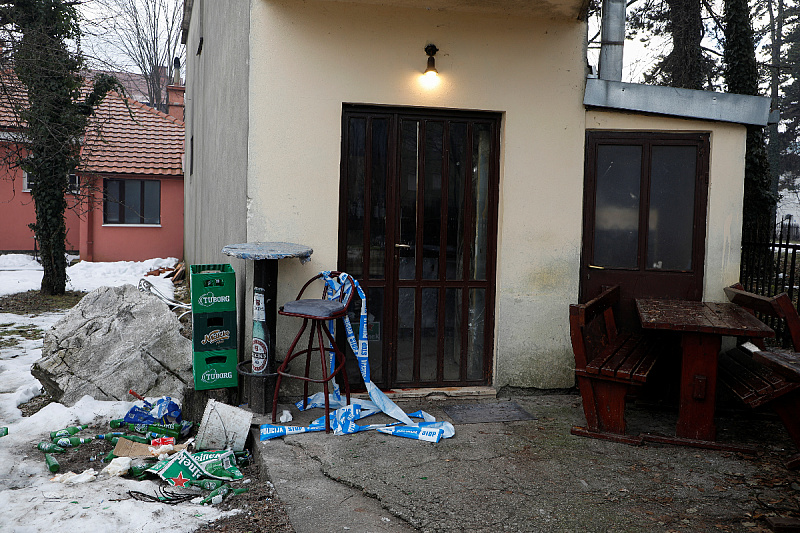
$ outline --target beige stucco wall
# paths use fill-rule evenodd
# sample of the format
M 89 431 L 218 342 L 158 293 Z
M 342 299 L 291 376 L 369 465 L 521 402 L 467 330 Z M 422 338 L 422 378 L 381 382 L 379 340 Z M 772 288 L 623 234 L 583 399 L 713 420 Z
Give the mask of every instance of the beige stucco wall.
M 746 130 L 745 126 L 727 123 L 649 116 L 595 110 L 586 112 L 586 130 L 631 130 L 710 133 L 710 158 L 706 237 L 704 283 L 704 301 L 727 301 L 722 288 L 737 282 L 739 278 Z
M 247 233 L 250 240 L 284 240 L 310 245 L 314 250 L 311 263 L 302 266 L 294 260 L 280 262 L 280 301 L 292 298 L 300 283 L 319 270 L 336 267 L 342 102 L 502 111 L 500 206 L 494 384 L 559 388 L 573 385 L 572 360 L 567 328 L 567 304 L 577 296 L 583 172 L 584 110 L 581 104 L 585 73 L 585 25 L 577 21 L 555 21 L 513 16 L 357 5 L 348 3 L 283 0 L 257 0 L 252 3 L 250 42 L 248 205 Z M 436 89 L 425 89 L 418 83 L 426 62 L 424 46 L 432 41 L 441 49 L 435 59 L 442 83 Z M 279 321 L 278 350 L 286 349 L 288 333 Z

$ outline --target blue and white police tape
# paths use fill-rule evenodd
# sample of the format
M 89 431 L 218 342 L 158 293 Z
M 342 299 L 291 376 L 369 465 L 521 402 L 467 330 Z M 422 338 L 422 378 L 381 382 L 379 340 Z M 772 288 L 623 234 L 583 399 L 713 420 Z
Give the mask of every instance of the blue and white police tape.
M 332 428 L 337 435 L 354 433 L 375 428 L 384 433 L 437 442 L 442 438 L 448 438 L 454 435 L 453 425 L 447 422 L 436 422 L 434 417 L 423 411 L 408 415 L 390 399 L 371 381 L 368 355 L 367 316 L 366 297 L 357 280 L 342 272 L 338 277 L 331 276 L 330 271 L 321 272 L 326 287 L 323 296 L 331 300 L 338 299 L 345 290 L 344 299 L 348 299 L 348 291 L 356 290 L 361 302 L 358 339 L 357 340 L 348 316 L 343 317 L 347 340 L 358 361 L 360 371 L 371 401 L 353 402 L 350 407 L 342 397 L 338 386 L 334 381 L 334 390 L 329 396 L 329 407 L 336 410 L 330 415 Z M 307 428 L 276 426 L 266 424 L 261 426 L 261 441 L 285 435 L 324 429 L 324 416 L 314 421 Z M 377 424 L 366 426 L 359 426 L 355 421 L 381 411 L 399 422 L 391 424 Z M 325 397 L 322 391 L 307 397 L 305 409 L 325 406 Z M 335 358 L 334 351 L 330 349 L 329 368 L 334 368 Z M 334 321 L 329 321 L 328 328 L 333 336 L 335 326 Z M 424 422 L 414 423 L 409 416 L 423 418 Z M 303 410 L 303 400 L 296 403 L 298 410 Z M 292 430 L 282 433 L 282 429 Z M 353 284 L 346 283 L 349 278 Z

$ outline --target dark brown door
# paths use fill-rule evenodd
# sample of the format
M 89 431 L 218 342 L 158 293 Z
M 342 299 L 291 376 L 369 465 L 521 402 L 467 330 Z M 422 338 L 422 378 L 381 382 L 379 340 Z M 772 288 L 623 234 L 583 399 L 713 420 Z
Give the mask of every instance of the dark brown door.
M 581 272 L 580 299 L 583 303 L 599 294 L 604 286 L 619 284 L 621 288 L 621 312 L 624 323 L 630 326 L 638 324 L 633 302 L 633 298 L 673 298 L 696 300 L 702 299 L 708 176 L 708 134 L 682 134 L 607 132 L 587 132 L 583 241 Z
M 339 267 L 357 278 L 367 294 L 370 365 L 372 381 L 382 387 L 486 384 L 490 381 L 494 315 L 498 177 L 499 114 L 489 113 L 346 106 L 343 113 L 343 128 Z

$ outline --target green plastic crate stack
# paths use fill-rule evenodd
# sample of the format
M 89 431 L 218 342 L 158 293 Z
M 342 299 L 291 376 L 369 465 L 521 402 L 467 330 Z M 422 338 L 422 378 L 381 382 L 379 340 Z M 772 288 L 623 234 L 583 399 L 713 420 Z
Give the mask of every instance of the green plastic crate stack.
M 190 265 L 190 287 L 193 321 L 193 371 L 195 390 L 203 390 L 237 386 L 238 378 L 236 367 L 238 359 L 237 354 L 236 287 L 235 273 L 230 264 Z

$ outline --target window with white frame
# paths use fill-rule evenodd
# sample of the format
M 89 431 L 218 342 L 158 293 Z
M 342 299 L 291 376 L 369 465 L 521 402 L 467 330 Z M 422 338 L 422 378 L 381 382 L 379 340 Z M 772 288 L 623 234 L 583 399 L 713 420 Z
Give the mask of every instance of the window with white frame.
M 78 174 L 69 174 L 68 176 L 69 182 L 67 192 L 71 194 L 78 194 L 80 185 Z M 31 192 L 32 187 L 35 182 L 35 180 L 31 178 L 27 172 L 23 171 L 23 192 Z
M 160 180 L 124 179 L 104 179 L 104 224 L 138 224 L 155 225 L 160 224 Z

